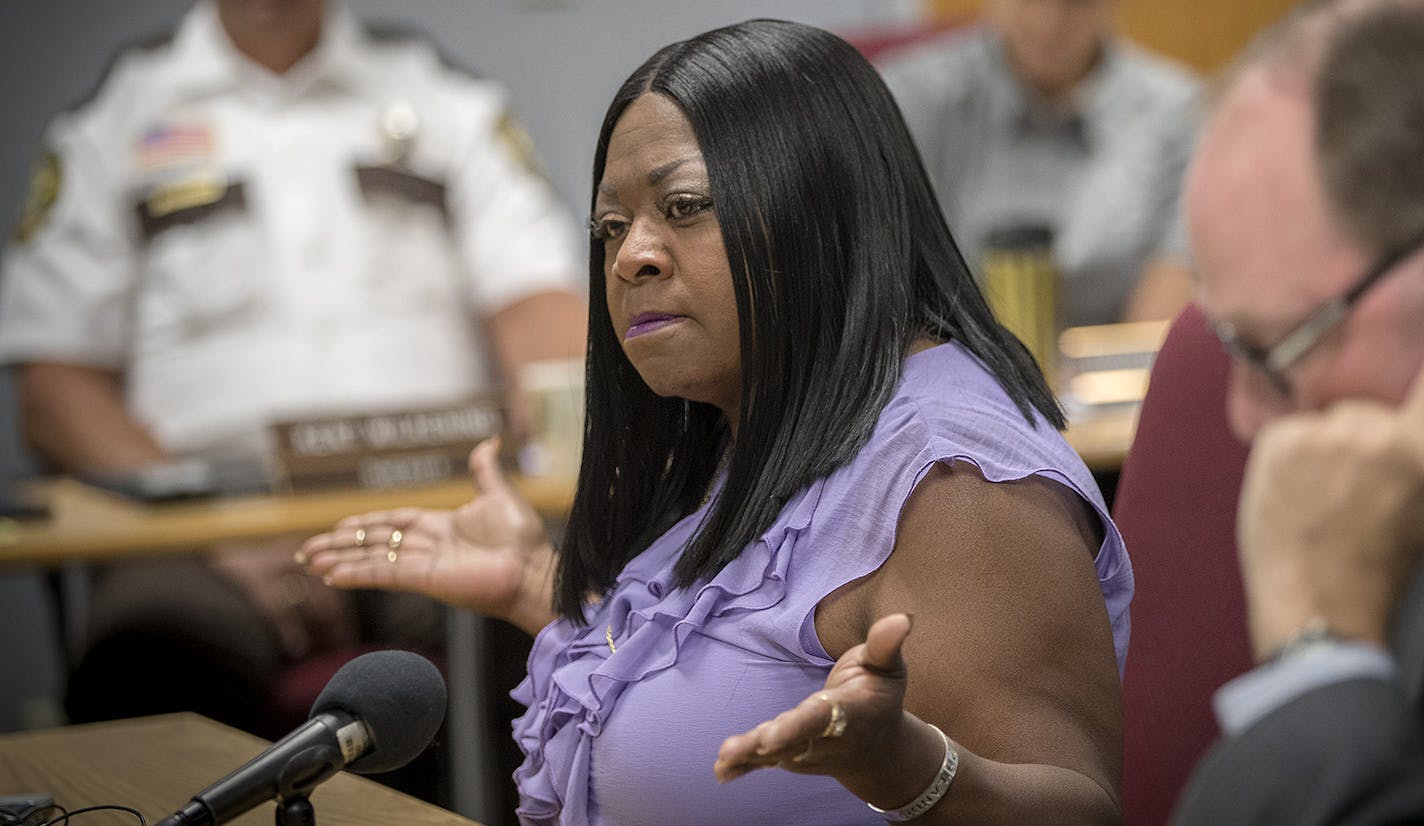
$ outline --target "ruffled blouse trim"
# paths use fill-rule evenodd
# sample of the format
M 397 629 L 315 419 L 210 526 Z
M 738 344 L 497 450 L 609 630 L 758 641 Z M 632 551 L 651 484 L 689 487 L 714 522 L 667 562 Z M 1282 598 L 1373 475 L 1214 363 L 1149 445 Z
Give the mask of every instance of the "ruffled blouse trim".
M 708 582 L 694 588 L 680 589 L 673 584 L 673 563 L 703 517 L 704 509 L 688 516 L 627 565 L 612 593 L 588 610 L 588 624 L 580 627 L 563 618 L 551 623 L 537 636 L 528 662 L 541 662 L 511 694 L 529 709 L 514 725 L 514 736 L 527 756 L 515 774 L 522 795 L 518 815 L 527 823 L 587 822 L 589 738 L 596 737 L 625 687 L 676 665 L 686 640 L 716 618 L 735 613 L 759 611 L 778 604 L 786 596 L 786 578 L 797 536 L 809 526 L 825 480 L 820 480 L 807 487 L 788 505 L 789 513 Z M 566 774 L 545 759 L 557 739 L 556 750 L 576 753 Z

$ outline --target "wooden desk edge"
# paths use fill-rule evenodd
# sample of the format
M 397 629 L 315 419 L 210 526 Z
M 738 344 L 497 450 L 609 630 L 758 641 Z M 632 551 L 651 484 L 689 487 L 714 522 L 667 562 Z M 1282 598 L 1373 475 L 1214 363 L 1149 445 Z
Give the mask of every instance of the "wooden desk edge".
M 347 490 L 286 495 L 257 495 L 144 505 L 68 479 L 38 482 L 54 511 L 48 520 L 0 521 L 0 566 L 84 561 L 189 552 L 226 540 L 248 540 L 287 535 L 308 535 L 325 530 L 344 517 L 365 512 L 406 507 L 453 509 L 471 500 L 476 494 L 467 478 L 427 486 L 373 490 Z M 572 499 L 573 481 L 564 479 L 517 477 L 512 482 L 540 513 L 554 520 L 565 516 Z
M 1134 439 L 1139 410 L 1135 407 L 1129 410 L 1097 416 L 1070 424 L 1064 435 L 1066 439 L 1093 472 L 1110 472 L 1120 470 Z
M 66 770 L 51 780 L 55 800 L 70 807 L 106 802 L 134 805 L 156 819 L 176 809 L 204 786 L 231 772 L 269 745 L 268 741 L 189 711 L 169 714 L 18 732 L 0 735 L 0 766 L 7 764 L 30 778 L 61 766 Z M 334 816 L 367 810 L 389 814 L 399 811 L 404 822 L 449 826 L 480 826 L 474 821 L 360 776 L 341 773 L 320 786 L 312 798 L 319 817 L 324 807 Z M 73 774 L 84 765 L 128 774 L 102 790 L 85 788 L 84 778 Z M 156 768 L 155 755 L 174 762 L 173 772 L 183 777 L 153 776 L 144 772 Z M 240 823 L 271 822 L 270 807 L 259 807 L 238 819 Z M 132 793 L 133 800 L 98 801 L 94 798 L 117 794 Z
M 316 492 L 293 495 L 246 496 L 154 505 L 133 502 L 69 479 L 42 482 L 51 498 L 54 512 L 50 520 L 22 521 L 0 520 L 0 569 L 7 566 L 44 565 L 194 552 L 224 541 L 264 539 L 279 536 L 305 536 L 323 531 L 348 515 L 410 506 L 437 509 L 457 508 L 476 495 L 467 478 L 412 488 Z M 1132 440 L 1137 418 L 1134 411 L 1105 415 L 1072 424 L 1065 436 L 1091 470 L 1099 472 L 1118 469 Z M 566 516 L 573 497 L 574 480 L 548 477 L 513 477 L 514 485 L 542 515 L 555 520 Z

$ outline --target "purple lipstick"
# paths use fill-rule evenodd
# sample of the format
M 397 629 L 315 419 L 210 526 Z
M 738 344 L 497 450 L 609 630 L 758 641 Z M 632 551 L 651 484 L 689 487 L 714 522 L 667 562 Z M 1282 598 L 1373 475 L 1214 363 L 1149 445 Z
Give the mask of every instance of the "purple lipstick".
M 625 335 L 625 340 L 630 340 L 634 338 L 663 328 L 682 320 L 684 316 L 652 312 L 635 314 L 630 321 L 630 325 Z

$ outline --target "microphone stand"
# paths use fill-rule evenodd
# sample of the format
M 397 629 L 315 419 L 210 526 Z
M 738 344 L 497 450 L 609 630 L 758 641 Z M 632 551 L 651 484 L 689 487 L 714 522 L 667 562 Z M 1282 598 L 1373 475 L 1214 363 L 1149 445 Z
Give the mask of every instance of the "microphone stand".
M 292 797 L 280 799 L 276 805 L 275 826 L 315 826 L 316 821 L 314 809 L 307 795 L 303 794 Z
M 331 746 L 319 746 L 307 749 L 293 756 L 277 777 L 277 803 L 275 815 L 275 826 L 315 826 L 316 821 L 314 809 L 309 799 L 311 792 L 322 782 L 339 772 L 340 754 Z

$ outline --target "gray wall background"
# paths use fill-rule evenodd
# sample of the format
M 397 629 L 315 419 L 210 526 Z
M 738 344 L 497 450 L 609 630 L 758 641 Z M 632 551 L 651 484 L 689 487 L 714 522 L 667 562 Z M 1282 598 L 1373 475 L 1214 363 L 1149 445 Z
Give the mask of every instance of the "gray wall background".
M 844 34 L 904 23 L 916 18 L 920 0 L 403 0 L 349 0 L 348 5 L 365 21 L 394 23 L 431 34 L 450 59 L 503 83 L 540 150 L 554 184 L 577 217 L 586 210 L 593 142 L 606 104 L 624 77 L 660 46 L 713 27 L 752 17 L 780 17 L 816 24 Z M 107 64 L 120 47 L 169 29 L 190 5 L 190 0 L 0 0 L 0 99 L 5 127 L 0 132 L 0 237 L 9 240 L 47 122 L 60 111 L 89 96 Z M 37 572 L 0 571 L 0 732 L 57 722 L 63 655 L 53 621 L 52 595 Z M 29 468 L 15 431 L 12 385 L 0 372 L 0 479 L 21 474 Z

